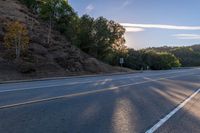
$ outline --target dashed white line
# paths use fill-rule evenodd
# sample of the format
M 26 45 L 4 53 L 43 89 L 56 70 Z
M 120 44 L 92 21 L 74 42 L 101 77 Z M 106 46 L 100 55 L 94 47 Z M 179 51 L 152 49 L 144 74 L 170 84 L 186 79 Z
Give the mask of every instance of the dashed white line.
M 192 98 L 196 96 L 200 91 L 200 89 L 199 89 L 196 91 L 188 98 L 173 110 L 163 118 L 157 123 L 155 125 L 145 132 L 146 133 L 153 133 L 165 123 L 173 116 L 182 108 L 191 100 L 192 100 Z

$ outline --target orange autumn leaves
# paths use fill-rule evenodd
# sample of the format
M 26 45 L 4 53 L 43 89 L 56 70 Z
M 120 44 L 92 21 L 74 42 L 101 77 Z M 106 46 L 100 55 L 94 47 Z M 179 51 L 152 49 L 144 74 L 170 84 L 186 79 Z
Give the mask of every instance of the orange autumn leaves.
M 16 54 L 16 58 L 19 58 L 20 56 L 21 51 L 25 51 L 28 47 L 29 43 L 29 37 L 27 27 L 22 23 L 18 21 L 14 21 L 9 23 L 8 24 L 6 30 L 6 32 L 4 38 L 4 43 L 5 47 L 10 48 L 15 48 Z

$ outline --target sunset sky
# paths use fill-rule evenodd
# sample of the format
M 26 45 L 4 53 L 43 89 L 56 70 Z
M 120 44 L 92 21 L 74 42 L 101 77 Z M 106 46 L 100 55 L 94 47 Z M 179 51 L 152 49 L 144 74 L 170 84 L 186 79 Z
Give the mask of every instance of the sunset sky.
M 138 49 L 148 47 L 154 47 L 166 45 L 169 46 L 179 46 L 196 44 L 200 44 L 200 16 L 199 12 L 200 8 L 200 0 L 69 0 L 69 2 L 75 10 L 80 16 L 84 14 L 88 14 L 96 18 L 101 16 L 114 20 L 122 25 L 127 29 L 126 36 L 127 45 L 132 48 Z

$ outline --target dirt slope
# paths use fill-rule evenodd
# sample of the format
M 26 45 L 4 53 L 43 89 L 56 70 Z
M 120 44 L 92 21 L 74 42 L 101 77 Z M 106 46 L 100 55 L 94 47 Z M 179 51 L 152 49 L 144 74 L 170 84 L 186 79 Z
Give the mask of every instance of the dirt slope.
M 74 74 L 77 75 L 84 74 L 99 73 L 103 73 L 124 71 L 131 71 L 128 69 L 122 69 L 105 64 L 89 56 L 70 44 L 65 38 L 56 31 L 52 31 L 52 41 L 51 45 L 47 44 L 47 32 L 48 30 L 46 24 L 42 22 L 34 15 L 30 13 L 28 9 L 17 0 L 0 0 L 0 61 L 0 80 L 20 79 L 31 78 L 45 77 L 58 76 L 62 76 Z M 13 54 L 12 50 L 6 49 L 3 44 L 3 39 L 5 32 L 6 24 L 14 20 L 18 20 L 26 24 L 29 30 L 30 40 L 30 46 L 27 53 L 24 54 L 22 59 L 17 62 L 13 60 Z

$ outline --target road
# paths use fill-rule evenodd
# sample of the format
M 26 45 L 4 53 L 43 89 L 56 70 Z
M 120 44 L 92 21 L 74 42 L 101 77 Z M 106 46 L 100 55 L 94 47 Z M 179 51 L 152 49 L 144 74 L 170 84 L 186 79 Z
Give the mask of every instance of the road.
M 14 83 L 0 84 L 0 133 L 146 133 L 181 133 L 200 133 L 200 69 L 196 68 L 192 69 L 173 70 L 163 71 L 150 71 L 142 73 L 121 75 L 100 76 L 76 78 L 56 79 L 40 81 Z

